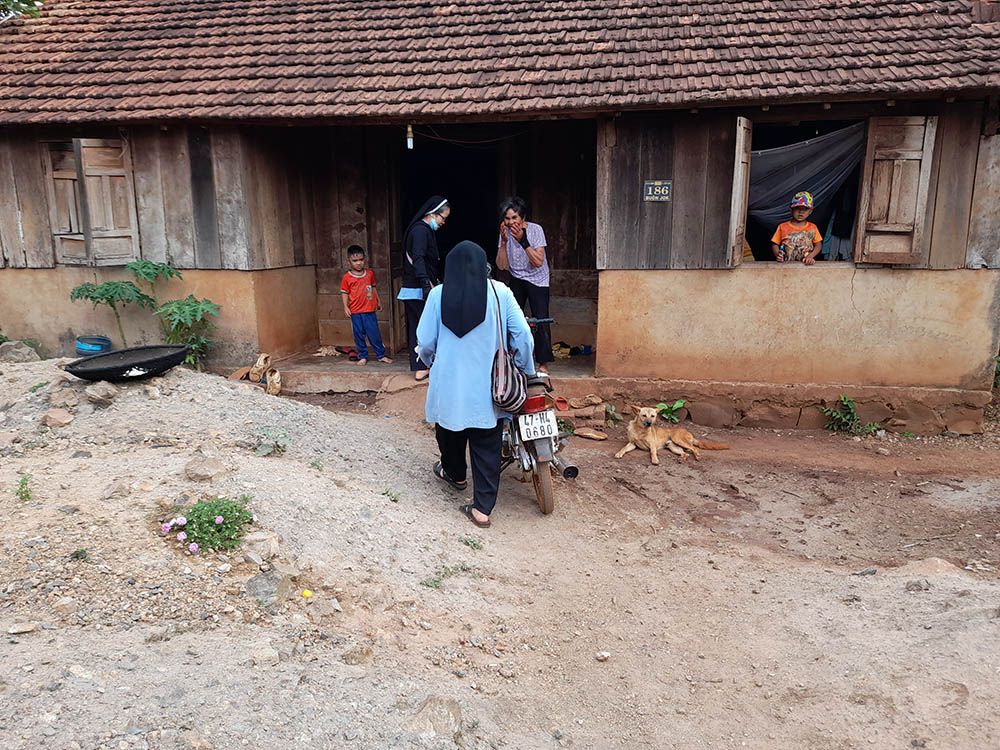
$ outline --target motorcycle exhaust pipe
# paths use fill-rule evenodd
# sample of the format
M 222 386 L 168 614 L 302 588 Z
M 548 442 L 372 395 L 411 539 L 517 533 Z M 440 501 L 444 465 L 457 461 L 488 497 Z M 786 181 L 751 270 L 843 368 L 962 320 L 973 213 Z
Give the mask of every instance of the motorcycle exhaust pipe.
M 579 474 L 579 470 L 577 466 L 568 463 L 564 461 L 557 456 L 553 456 L 552 462 L 561 472 L 564 479 L 575 479 Z

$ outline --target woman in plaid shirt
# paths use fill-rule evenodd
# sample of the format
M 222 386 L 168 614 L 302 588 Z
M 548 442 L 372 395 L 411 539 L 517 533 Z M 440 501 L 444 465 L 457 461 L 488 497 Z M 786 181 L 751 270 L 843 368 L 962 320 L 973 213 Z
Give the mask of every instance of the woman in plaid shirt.
M 531 315 L 536 318 L 549 318 L 549 296 L 550 273 L 546 255 L 546 241 L 544 232 L 541 226 L 526 220 L 528 209 L 525 201 L 517 196 L 505 198 L 500 207 L 502 219 L 497 254 L 497 267 L 502 270 L 509 270 L 511 276 L 510 287 L 518 304 L 524 309 L 525 302 L 529 303 Z M 548 363 L 554 360 L 548 323 L 534 328 L 534 351 L 540 372 L 548 373 Z

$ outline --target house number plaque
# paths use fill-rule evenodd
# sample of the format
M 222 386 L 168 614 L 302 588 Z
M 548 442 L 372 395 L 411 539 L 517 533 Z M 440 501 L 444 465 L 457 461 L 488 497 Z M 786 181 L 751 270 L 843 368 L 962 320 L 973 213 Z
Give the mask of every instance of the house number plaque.
M 672 180 L 648 180 L 644 182 L 643 197 L 643 201 L 670 201 L 672 190 Z

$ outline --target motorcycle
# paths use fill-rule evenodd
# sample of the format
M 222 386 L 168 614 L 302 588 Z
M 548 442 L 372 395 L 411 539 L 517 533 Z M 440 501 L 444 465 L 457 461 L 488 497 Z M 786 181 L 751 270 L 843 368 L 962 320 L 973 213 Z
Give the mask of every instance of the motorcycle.
M 578 477 L 579 470 L 576 466 L 562 459 L 558 454 L 566 444 L 567 433 L 560 433 L 554 407 L 556 402 L 550 395 L 552 388 L 550 376 L 543 372 L 527 378 L 527 397 L 522 407 L 513 417 L 512 422 L 505 424 L 503 435 L 501 473 L 510 465 L 519 465 L 523 476 L 530 474 L 540 510 L 544 514 L 550 514 L 554 508 L 552 469 L 558 470 L 566 480 Z M 552 318 L 542 319 L 529 318 L 528 323 L 533 329 L 536 325 L 552 323 Z

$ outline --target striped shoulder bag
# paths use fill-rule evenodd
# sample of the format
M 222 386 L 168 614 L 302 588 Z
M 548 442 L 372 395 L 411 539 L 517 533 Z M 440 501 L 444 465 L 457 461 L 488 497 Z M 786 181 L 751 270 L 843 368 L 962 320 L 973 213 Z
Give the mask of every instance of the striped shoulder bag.
M 517 412 L 523 405 L 526 399 L 527 391 L 527 379 L 517 366 L 504 340 L 499 298 L 494 284 L 490 280 L 490 285 L 493 290 L 496 301 L 499 345 L 493 361 L 492 374 L 492 397 L 495 404 L 504 411 L 511 413 Z

